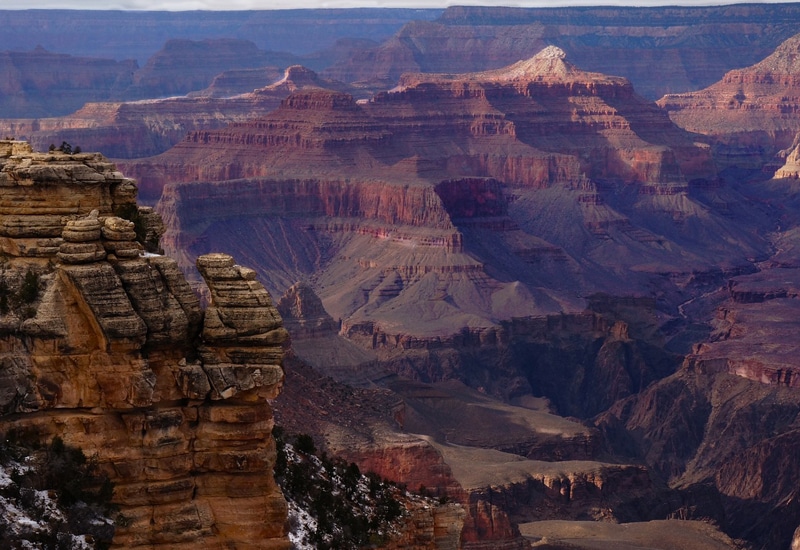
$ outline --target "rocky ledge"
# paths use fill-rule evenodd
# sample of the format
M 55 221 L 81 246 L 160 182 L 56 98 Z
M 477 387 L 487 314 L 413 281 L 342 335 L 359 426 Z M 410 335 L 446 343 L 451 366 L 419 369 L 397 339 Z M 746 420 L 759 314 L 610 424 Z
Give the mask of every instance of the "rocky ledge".
M 135 206 L 136 187 L 100 155 L 36 154 L 24 143 L 0 141 L 0 181 L 3 191 L 0 243 L 4 261 L 0 273 L 0 365 L 0 433 L 43 443 L 57 436 L 91 456 L 115 484 L 113 500 L 119 507 L 113 547 L 179 548 L 215 547 L 290 548 L 285 532 L 286 504 L 271 474 L 275 459 L 272 410 L 267 400 L 276 396 L 282 385 L 283 342 L 288 337 L 276 308 L 252 270 L 236 265 L 232 257 L 221 254 L 201 255 L 196 264 L 209 290 L 210 304 L 205 312 L 172 258 L 144 251 L 145 246 L 157 249 L 156 216 Z

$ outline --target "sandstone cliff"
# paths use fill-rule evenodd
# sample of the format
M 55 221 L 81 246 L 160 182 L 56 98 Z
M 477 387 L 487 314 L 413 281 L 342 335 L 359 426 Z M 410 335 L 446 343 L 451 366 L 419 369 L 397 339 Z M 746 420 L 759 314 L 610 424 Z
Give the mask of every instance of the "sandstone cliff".
M 204 312 L 173 259 L 145 252 L 139 238 L 153 248 L 154 219 L 148 209 L 136 209 L 136 187 L 99 154 L 36 154 L 23 142 L 0 142 L 0 184 L 2 188 L 0 239 L 4 261 L 0 277 L 3 283 L 0 357 L 3 367 L 0 431 L 33 441 L 48 441 L 55 436 L 93 456 L 115 484 L 113 500 L 119 505 L 114 547 L 177 548 L 216 547 L 289 548 L 284 529 L 287 507 L 271 473 L 275 457 L 272 411 L 267 399 L 276 397 L 284 377 L 281 365 L 285 335 L 278 312 L 252 270 L 236 265 L 230 256 L 215 254 L 199 257 L 196 264 L 209 290 L 210 304 Z

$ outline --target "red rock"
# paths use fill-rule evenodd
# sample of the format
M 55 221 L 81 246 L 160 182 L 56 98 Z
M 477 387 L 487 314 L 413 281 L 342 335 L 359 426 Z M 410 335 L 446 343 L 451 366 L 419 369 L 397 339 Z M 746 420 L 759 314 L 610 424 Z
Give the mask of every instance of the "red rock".
M 707 135 L 724 146 L 719 156 L 722 163 L 735 163 L 759 167 L 781 149 L 790 147 L 795 136 L 800 129 L 800 80 L 797 76 L 797 52 L 800 47 L 800 34 L 783 42 L 771 55 L 751 66 L 730 71 L 718 82 L 701 91 L 667 95 L 657 102 L 669 112 L 670 118 L 678 125 L 690 131 Z M 748 150 L 752 159 L 747 162 Z
M 429 180 L 438 176 L 488 176 L 519 185 L 545 187 L 557 183 L 577 183 L 584 174 L 593 178 L 614 178 L 632 182 L 666 183 L 684 177 L 714 177 L 708 150 L 696 147 L 686 135 L 675 129 L 659 111 L 636 96 L 627 81 L 580 71 L 564 61 L 561 50 L 549 49 L 531 60 L 496 71 L 463 75 L 419 75 L 406 77 L 400 88 L 359 106 L 346 96 L 320 91 L 292 95 L 270 117 L 215 132 L 195 132 L 170 152 L 145 163 L 130 164 L 128 170 L 145 182 L 226 179 L 267 176 L 278 171 L 304 174 L 346 173 L 351 177 L 378 163 L 387 174 L 412 175 Z M 226 155 L 226 168 L 221 172 L 216 158 Z M 194 165 L 195 169 L 181 174 L 179 166 Z M 625 102 L 622 112 L 609 105 Z M 611 159 L 606 151 L 614 149 L 616 160 Z M 442 110 L 450 114 L 446 117 L 435 115 Z M 255 153 L 269 149 L 269 156 Z M 463 147 L 454 138 L 465 139 Z
M 300 89 L 324 87 L 350 89 L 345 85 L 320 79 L 314 72 L 299 66 L 293 66 L 281 73 L 284 78 L 267 80 L 271 73 L 259 69 L 260 83 L 233 97 L 219 98 L 214 91 L 205 94 L 156 100 L 124 102 L 90 103 L 74 113 L 60 118 L 17 119 L 0 122 L 0 131 L 11 135 L 26 136 L 36 150 L 46 150 L 50 144 L 59 144 L 64 140 L 85 150 L 96 150 L 113 157 L 126 158 L 150 156 L 163 152 L 184 138 L 188 132 L 204 129 L 220 128 L 232 122 L 241 122 L 262 116 L 280 105 L 280 101 L 292 92 Z M 141 191 L 142 200 L 152 200 L 145 186 Z
M 601 8 L 578 7 L 524 8 L 477 6 L 452 6 L 435 21 L 417 21 L 406 24 L 395 36 L 374 48 L 358 52 L 326 70 L 325 74 L 347 82 L 362 81 L 392 85 L 406 72 L 469 72 L 497 68 L 531 56 L 547 45 L 555 45 L 566 51 L 570 59 L 585 69 L 627 77 L 642 95 L 654 101 L 665 94 L 698 89 L 711 84 L 729 70 L 758 61 L 767 55 L 782 41 L 796 33 L 799 12 L 795 6 L 759 4 L 743 6 L 665 7 L 633 8 L 605 6 Z

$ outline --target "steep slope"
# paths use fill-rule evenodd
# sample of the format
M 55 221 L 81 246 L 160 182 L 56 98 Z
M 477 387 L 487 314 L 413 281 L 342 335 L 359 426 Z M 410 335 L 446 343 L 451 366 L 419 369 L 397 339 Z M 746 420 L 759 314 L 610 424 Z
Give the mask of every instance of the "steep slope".
M 766 262 L 761 272 L 731 279 L 723 291 L 727 296 L 712 321 L 713 331 L 706 341 L 697 345 L 677 373 L 656 383 L 637 395 L 614 404 L 597 422 L 618 452 L 634 452 L 685 496 L 683 517 L 715 519 L 729 536 L 749 541 L 756 548 L 788 548 L 800 520 L 800 508 L 797 504 L 798 471 L 794 460 L 800 440 L 800 396 L 797 392 L 800 373 L 796 344 L 798 309 L 798 268 L 772 267 Z
M 275 402 L 276 416 L 288 430 L 309 433 L 324 450 L 422 492 L 446 498 L 462 512 L 435 519 L 439 535 L 459 533 L 460 549 L 526 548 L 515 523 L 546 519 L 570 520 L 635 521 L 667 517 L 681 506 L 681 498 L 650 479 L 643 466 L 600 458 L 603 443 L 599 431 L 553 412 L 557 401 L 559 410 L 584 414 L 589 403 L 621 389 L 626 358 L 634 357 L 644 349 L 643 343 L 628 336 L 625 323 L 611 323 L 599 316 L 557 316 L 547 319 L 522 319 L 473 341 L 463 333 L 460 341 L 425 342 L 420 338 L 388 361 L 380 344 L 370 358 L 365 350 L 353 355 L 354 344 L 335 334 L 336 325 L 307 284 L 296 284 L 280 299 L 279 306 L 293 341 L 284 391 Z M 687 544 L 704 544 L 724 537 L 709 527 L 689 524 L 681 539 Z M 611 527 L 577 524 L 597 538 L 613 540 Z M 591 362 L 580 354 L 597 354 L 597 375 L 577 365 Z M 430 371 L 412 370 L 424 353 L 430 354 Z M 569 395 L 582 379 L 587 384 L 586 395 Z M 412 380 L 389 372 L 401 365 Z M 552 396 L 555 402 L 530 396 L 530 392 Z M 491 396 L 504 392 L 514 405 Z M 561 378 L 554 376 L 548 367 L 565 372 Z M 466 380 L 479 389 L 471 389 L 455 379 Z M 647 523 L 642 532 L 659 532 Z M 729 541 L 714 548 L 735 548 Z M 653 354 L 646 359 L 649 365 L 658 362 Z M 531 376 L 528 388 L 525 379 L 526 367 Z
M 268 293 L 255 279 L 255 271 L 236 265 L 230 256 L 215 253 L 198 258 L 197 265 L 209 291 L 210 305 L 203 311 L 173 259 L 155 254 L 143 254 L 143 245 L 136 240 L 156 229 L 151 209 L 137 210 L 134 185 L 99 154 L 35 154 L 25 143 L 0 141 L 0 181 L 4 190 L 0 211 L 0 244 L 5 260 L 0 271 L 0 358 L 3 390 L 0 399 L 0 430 L 5 437 L 34 444 L 47 443 L 55 437 L 95 458 L 98 466 L 114 484 L 113 502 L 119 506 L 113 547 L 184 548 L 233 545 L 268 549 L 289 548 L 285 534 L 286 504 L 271 474 L 275 458 L 272 411 L 267 399 L 276 397 L 283 379 L 282 344 L 287 336 Z

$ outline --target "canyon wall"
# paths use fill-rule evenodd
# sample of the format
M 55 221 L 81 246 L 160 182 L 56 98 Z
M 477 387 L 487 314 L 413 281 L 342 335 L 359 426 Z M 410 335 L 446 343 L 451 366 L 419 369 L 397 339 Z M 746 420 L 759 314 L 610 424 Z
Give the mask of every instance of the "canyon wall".
M 782 42 L 775 50 L 751 66 L 729 71 L 717 82 L 706 88 L 693 92 L 666 95 L 657 102 L 677 125 L 690 131 L 709 136 L 716 147 L 715 155 L 722 167 L 730 165 L 761 169 L 775 163 L 774 155 L 792 146 L 794 138 L 800 128 L 798 112 L 800 82 L 797 77 L 797 52 L 800 45 L 800 36 L 795 35 Z
M 272 476 L 275 454 L 272 411 L 267 399 L 276 397 L 282 384 L 283 343 L 287 336 L 272 301 L 252 270 L 236 265 L 230 255 L 214 254 L 199 257 L 196 264 L 208 288 L 210 304 L 204 311 L 173 259 L 146 252 L 138 239 L 154 228 L 151 211 L 135 206 L 136 187 L 99 154 L 35 154 L 25 143 L 0 141 L 0 184 L 3 188 L 2 219 L 3 283 L 0 360 L 4 366 L 0 429 L 5 435 L 42 443 L 56 437 L 90 455 L 114 484 L 113 502 L 119 506 L 113 547 L 179 548 L 244 546 L 264 549 L 290 548 L 285 534 L 286 504 Z M 151 237 L 145 245 L 157 246 Z
M 501 69 L 467 74 L 408 74 L 398 88 L 365 101 L 338 91 L 307 87 L 291 94 L 270 115 L 217 130 L 195 131 L 170 151 L 156 157 L 119 163 L 126 173 L 137 177 L 145 197 L 162 196 L 157 208 L 167 223 L 164 245 L 190 277 L 194 257 L 217 248 L 247 259 L 273 293 L 280 293 L 299 280 L 310 280 L 333 317 L 377 340 L 384 338 L 403 341 L 452 335 L 454 326 L 478 330 L 496 325 L 498 320 L 583 309 L 583 297 L 596 292 L 646 292 L 655 285 L 674 301 L 697 273 L 741 270 L 762 248 L 761 236 L 733 220 L 740 213 L 756 227 L 768 224 L 759 211 L 740 206 L 738 195 L 717 178 L 710 149 L 671 123 L 665 113 L 636 95 L 626 79 L 582 71 L 568 62 L 559 48 L 547 48 L 534 57 Z
M 796 6 L 759 4 L 746 6 L 625 8 L 605 7 L 514 8 L 510 7 L 451 6 L 436 21 L 416 21 L 408 23 L 389 40 L 328 68 L 325 74 L 344 81 L 373 81 L 389 87 L 405 72 L 469 72 L 497 68 L 529 57 L 548 45 L 559 46 L 578 65 L 588 70 L 626 77 L 640 93 L 653 101 L 665 94 L 696 90 L 712 84 L 727 71 L 754 63 L 769 55 L 780 42 L 795 34 L 800 13 Z
M 352 90 L 349 86 L 320 79 L 315 72 L 298 65 L 293 65 L 283 70 L 264 68 L 250 70 L 243 83 L 240 78 L 220 79 L 217 84 L 188 97 L 184 96 L 136 101 L 90 102 L 75 112 L 62 117 L 32 118 L 19 118 L 0 120 L 0 133 L 28 141 L 37 150 L 47 150 L 50 144 L 57 145 L 65 141 L 84 150 L 101 151 L 104 155 L 119 158 L 132 158 L 152 156 L 163 152 L 182 140 L 190 133 L 201 130 L 218 129 L 230 123 L 245 121 L 263 116 L 279 106 L 281 102 L 288 94 L 306 88 L 328 87 L 334 89 Z M 147 199 L 147 189 L 143 189 L 139 199 Z
M 88 101 L 105 99 L 129 87 L 133 82 L 133 73 L 139 68 L 135 60 L 117 61 L 110 59 L 75 57 L 61 53 L 50 52 L 40 46 L 30 52 L 8 51 L 0 52 L 0 74 L 4 75 L 0 81 L 0 118 L 14 118 L 65 115 L 80 108 Z

